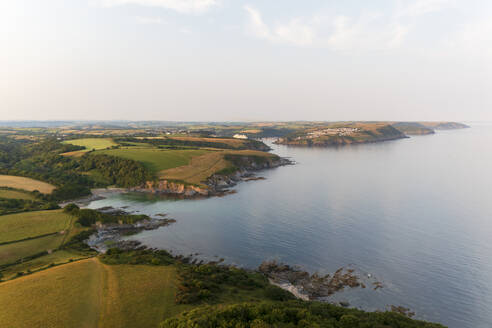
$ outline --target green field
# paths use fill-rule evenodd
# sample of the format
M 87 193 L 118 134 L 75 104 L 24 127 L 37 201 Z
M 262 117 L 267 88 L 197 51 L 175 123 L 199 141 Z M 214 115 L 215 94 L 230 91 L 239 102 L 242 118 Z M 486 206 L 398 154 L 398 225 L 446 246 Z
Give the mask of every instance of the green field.
M 166 150 L 154 148 L 131 148 L 114 149 L 97 151 L 96 154 L 105 154 L 141 162 L 150 170 L 154 173 L 176 167 L 187 165 L 193 157 L 199 156 L 209 152 L 206 150 Z
M 110 138 L 81 138 L 83 139 L 78 139 L 62 141 L 64 142 L 62 143 L 85 147 L 88 150 L 99 150 L 109 148 L 113 146 L 117 146 L 117 144 Z
M 35 200 L 35 196 L 34 195 L 27 192 L 17 190 L 5 189 L 0 189 L 0 198 L 13 199 L 33 200 Z
M 27 212 L 0 216 L 0 243 L 2 243 L 24 239 L 61 231 L 69 228 L 73 218 L 60 210 L 54 210 L 52 211 L 45 211 Z

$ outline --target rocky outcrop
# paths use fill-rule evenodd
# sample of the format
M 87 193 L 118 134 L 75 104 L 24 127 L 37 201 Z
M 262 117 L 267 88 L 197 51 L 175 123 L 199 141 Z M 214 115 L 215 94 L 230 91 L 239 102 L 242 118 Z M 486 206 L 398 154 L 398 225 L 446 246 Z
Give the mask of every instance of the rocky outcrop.
M 251 180 L 254 173 L 256 171 L 275 168 L 280 166 L 292 164 L 292 162 L 288 159 L 275 156 L 268 158 L 264 158 L 260 160 L 255 156 L 242 156 L 234 160 L 237 169 L 233 172 L 228 174 L 215 174 L 208 178 L 207 183 L 210 189 L 219 194 L 222 191 L 234 186 L 239 182 L 245 180 Z
M 276 285 L 291 292 L 299 298 L 307 300 L 313 300 L 323 297 L 327 297 L 346 288 L 354 288 L 358 287 L 365 288 L 365 285 L 360 281 L 359 277 L 355 274 L 353 269 L 340 268 L 333 274 L 320 275 L 315 273 L 311 275 L 306 271 L 273 261 L 264 261 L 258 269 L 262 273 L 267 276 L 270 281 Z
M 162 180 L 157 181 L 147 181 L 144 187 L 134 188 L 131 191 L 147 192 L 151 193 L 160 194 L 181 195 L 186 197 L 203 196 L 209 196 L 211 191 L 209 188 L 188 184 L 182 182 L 176 181 Z

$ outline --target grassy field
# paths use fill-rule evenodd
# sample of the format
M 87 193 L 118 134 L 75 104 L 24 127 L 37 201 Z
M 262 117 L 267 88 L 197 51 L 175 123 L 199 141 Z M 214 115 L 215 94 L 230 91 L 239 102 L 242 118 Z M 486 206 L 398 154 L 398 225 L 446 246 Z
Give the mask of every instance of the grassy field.
M 156 173 L 160 171 L 185 165 L 187 165 L 193 157 L 202 155 L 210 151 L 204 150 L 165 150 L 154 148 L 141 148 L 132 147 L 128 148 L 115 149 L 107 150 L 102 150 L 95 153 L 98 154 L 104 154 L 133 160 L 141 162 L 149 169 L 153 172 Z
M 18 190 L 4 189 L 0 189 L 0 198 L 12 199 L 35 200 L 35 196 L 27 192 L 22 191 Z
M 104 289 L 104 305 L 101 313 L 100 327 L 157 327 L 160 322 L 183 311 L 191 308 L 191 306 L 175 304 L 174 297 L 177 282 L 175 268 L 172 266 L 166 266 L 116 265 L 110 266 L 104 265 L 106 272 L 106 277 Z
M 99 309 L 102 299 L 102 287 L 104 283 L 104 269 L 97 259 L 88 259 L 52 268 L 30 275 L 9 281 L 0 283 L 0 327 L 97 327 L 100 315 Z
M 83 139 L 78 139 L 62 141 L 64 142 L 62 143 L 75 145 L 84 147 L 88 150 L 99 150 L 109 148 L 118 145 L 110 138 L 81 138 Z M 78 153 L 76 152 L 71 152 L 74 153 Z
M 39 238 L 3 245 L 0 246 L 0 265 L 11 263 L 23 258 L 45 251 L 49 250 L 53 250 L 61 246 L 65 239 L 65 236 L 60 234 L 51 235 Z
M 102 264 L 96 257 L 52 268 L 30 275 L 5 282 L 0 284 L 0 327 L 124 327 L 157 327 L 162 320 L 191 308 L 186 305 L 176 305 L 174 301 L 174 293 L 176 289 L 176 274 L 173 266 L 144 266 L 120 265 L 110 266 Z
M 265 152 L 245 150 L 246 151 L 227 151 L 213 152 L 192 158 L 189 164 L 187 165 L 170 169 L 161 171 L 158 176 L 163 179 L 178 180 L 184 181 L 188 183 L 200 185 L 209 177 L 220 170 L 228 168 L 233 165 L 223 158 L 225 154 L 255 155 L 256 156 L 273 156 L 270 154 Z
M 233 147 L 238 148 L 242 147 L 244 145 L 245 141 L 241 139 L 221 138 L 211 138 L 189 137 L 174 137 L 173 135 L 172 139 L 188 141 L 205 142 L 209 142 L 226 144 Z
M 51 211 L 45 211 L 27 212 L 0 216 L 0 243 L 14 241 L 60 231 L 68 229 L 71 225 L 73 217 L 59 210 L 53 210 Z
M 52 192 L 56 187 L 50 184 L 41 181 L 23 177 L 7 175 L 0 175 L 0 187 L 6 187 L 31 191 L 37 190 L 42 193 L 48 194 Z
M 64 156 L 75 157 L 80 157 L 87 153 L 90 150 L 77 150 L 79 151 L 75 151 L 63 153 L 60 155 Z

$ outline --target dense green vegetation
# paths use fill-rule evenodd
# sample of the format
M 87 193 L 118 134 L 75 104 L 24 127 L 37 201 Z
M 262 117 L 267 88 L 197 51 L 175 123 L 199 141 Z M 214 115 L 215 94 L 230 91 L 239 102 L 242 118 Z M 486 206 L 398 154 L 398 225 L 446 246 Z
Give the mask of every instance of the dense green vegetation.
M 115 185 L 119 187 L 131 187 L 140 185 L 149 180 L 153 179 L 152 173 L 141 163 L 135 160 L 128 159 L 105 155 L 92 155 L 88 156 L 85 156 L 80 159 L 80 170 L 88 172 L 92 172 L 96 171 L 106 181 L 108 185 Z
M 40 142 L 36 142 L 21 140 L 13 140 L 6 138 L 0 138 L 0 173 L 28 177 L 51 183 L 57 186 L 51 195 L 46 195 L 45 200 L 60 200 L 73 198 L 90 194 L 89 188 L 94 185 L 87 176 L 77 172 L 78 164 L 77 162 L 59 155 L 58 153 L 78 150 L 82 147 L 71 145 L 65 145 L 53 138 L 48 138 Z
M 135 215 L 115 213 L 104 213 L 96 210 L 90 209 L 80 209 L 74 204 L 69 204 L 64 208 L 64 212 L 74 216 L 77 218 L 77 223 L 84 227 L 89 227 L 99 222 L 102 224 L 108 224 L 112 223 L 121 224 L 133 224 L 140 221 L 151 219 L 146 215 Z
M 261 156 L 249 154 L 235 154 L 229 153 L 224 155 L 224 159 L 230 162 L 235 166 L 237 167 L 241 167 L 248 166 L 248 163 L 254 163 L 258 165 L 260 165 L 279 159 L 279 156 L 272 154 L 269 155 L 271 156 Z
M 60 208 L 56 203 L 36 200 L 17 199 L 1 198 L 0 196 L 0 215 L 16 213 L 29 211 L 48 210 Z
M 170 255 L 167 251 L 163 250 L 153 250 L 144 247 L 129 251 L 124 251 L 120 249 L 116 248 L 109 249 L 105 254 L 101 254 L 100 259 L 101 257 L 102 262 L 110 265 L 119 264 L 160 265 L 168 265 L 173 264 L 176 262 L 173 256 Z
M 182 264 L 177 267 L 180 281 L 176 295 L 176 302 L 180 304 L 195 304 L 203 302 L 217 302 L 221 300 L 226 293 L 231 292 L 237 294 L 241 291 L 256 291 L 265 299 L 286 300 L 293 299 L 292 294 L 269 284 L 265 276 L 261 274 L 253 272 L 249 272 L 232 266 L 226 266 L 213 263 L 199 265 L 191 264 Z
M 442 328 L 442 325 L 412 320 L 400 314 L 389 312 L 365 312 L 353 309 L 347 309 L 324 303 L 295 301 L 286 302 L 265 302 L 253 304 L 249 303 L 221 306 L 204 306 L 182 314 L 175 318 L 167 319 L 161 324 L 160 328 L 183 328 L 187 327 L 202 328 L 213 328 L 217 327 L 226 328 L 294 328 L 298 327 L 307 328 L 436 328 Z

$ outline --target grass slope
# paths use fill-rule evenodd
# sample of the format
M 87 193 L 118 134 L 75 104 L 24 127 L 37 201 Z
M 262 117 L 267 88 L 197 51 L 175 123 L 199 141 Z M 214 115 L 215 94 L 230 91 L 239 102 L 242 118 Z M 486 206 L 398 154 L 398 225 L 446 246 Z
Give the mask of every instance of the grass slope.
M 233 166 L 230 162 L 224 159 L 224 155 L 229 154 L 242 155 L 246 156 L 248 155 L 270 157 L 274 155 L 268 153 L 257 151 L 246 150 L 244 151 L 227 151 L 213 152 L 192 158 L 189 164 L 183 166 L 161 171 L 158 176 L 163 179 L 176 180 L 184 181 L 188 183 L 199 185 L 209 177 L 215 173 Z
M 61 211 L 63 210 L 53 210 L 51 211 L 45 211 L 27 212 L 15 214 L 0 216 L 0 243 L 14 241 L 61 231 L 69 228 L 73 217 Z
M 42 193 L 49 194 L 53 191 L 56 187 L 50 184 L 41 181 L 28 178 L 24 177 L 7 175 L 0 175 L 0 187 L 6 187 L 31 191 L 37 190 Z
M 203 150 L 166 150 L 154 148 L 135 148 L 131 147 L 127 148 L 104 150 L 96 152 L 96 154 L 105 154 L 141 162 L 150 170 L 154 173 L 164 170 L 189 164 L 190 161 L 193 157 L 203 155 L 209 151 Z

